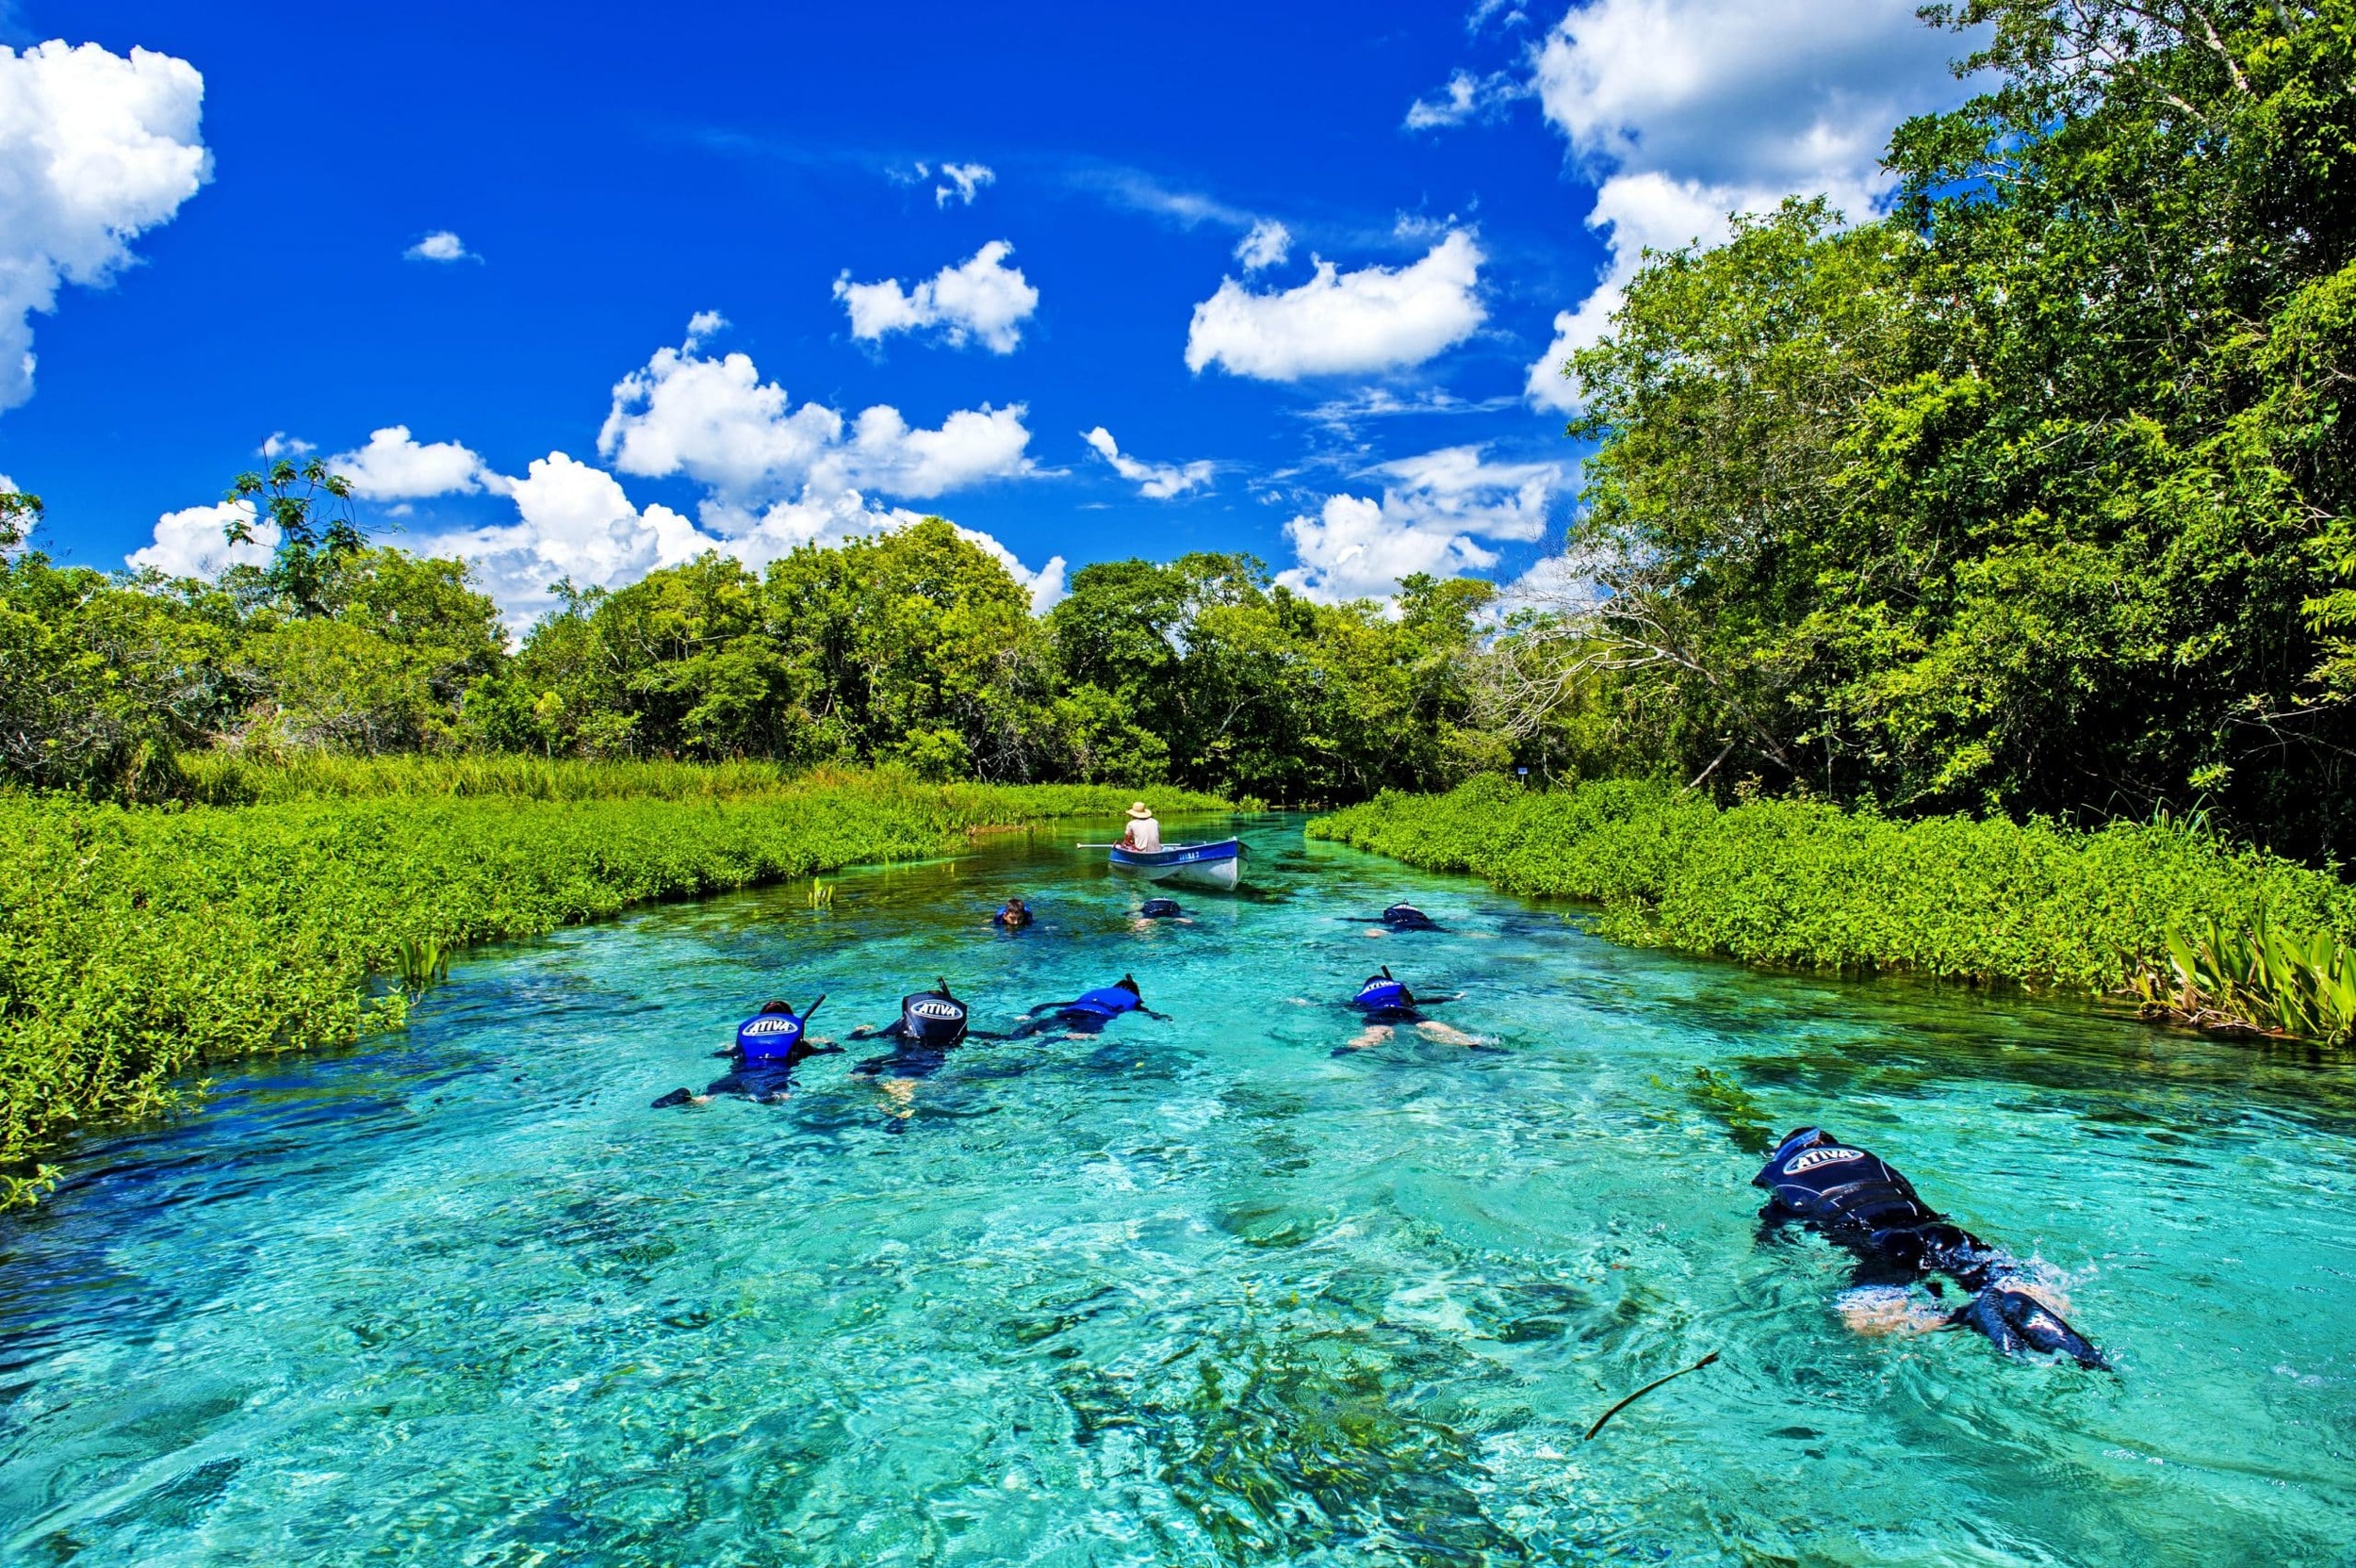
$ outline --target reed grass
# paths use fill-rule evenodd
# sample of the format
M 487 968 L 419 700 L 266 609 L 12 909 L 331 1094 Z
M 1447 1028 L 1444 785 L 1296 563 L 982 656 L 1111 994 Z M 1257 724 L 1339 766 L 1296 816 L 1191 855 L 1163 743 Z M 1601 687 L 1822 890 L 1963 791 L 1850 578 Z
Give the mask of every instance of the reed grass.
M 2356 950 L 2331 931 L 2286 932 L 2265 906 L 2247 927 L 2225 926 L 2211 919 L 2197 938 L 2172 926 L 2167 934 L 2168 972 L 2148 966 L 2132 983 L 2147 1015 L 2207 1028 L 2343 1045 L 2356 1039 Z
M 1904 822 L 1806 801 L 1754 801 L 1726 808 L 1648 782 L 1611 781 L 1539 792 L 1490 776 L 1438 796 L 1385 795 L 1313 822 L 1308 831 L 1429 868 L 1472 872 L 1513 892 L 1570 897 L 1600 906 L 1597 929 L 1614 939 L 1781 966 L 1852 972 L 1908 972 L 1945 978 L 2023 983 L 2100 994 L 2137 995 L 2138 977 L 2173 971 L 2170 932 L 2268 930 L 2311 956 L 2356 939 L 2356 890 L 2335 874 L 2215 838 L 2202 824 L 2163 816 L 2083 831 L 2042 821 L 1936 817 Z M 2238 1005 L 2260 994 L 2222 939 L 2216 961 L 2201 959 L 2201 995 L 2233 995 Z M 2315 1036 L 2284 1009 L 2284 1032 Z

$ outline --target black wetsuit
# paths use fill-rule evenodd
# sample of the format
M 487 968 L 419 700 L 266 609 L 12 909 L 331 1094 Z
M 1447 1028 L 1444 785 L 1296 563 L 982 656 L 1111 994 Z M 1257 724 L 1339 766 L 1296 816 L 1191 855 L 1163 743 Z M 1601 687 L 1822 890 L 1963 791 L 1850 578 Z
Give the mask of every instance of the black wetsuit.
M 1380 923 L 1393 931 L 1436 931 L 1441 928 L 1430 916 L 1411 905 L 1400 903 L 1385 907 L 1380 918 Z
M 2107 1365 L 2101 1353 L 2054 1313 L 2015 1283 L 2020 1266 L 2007 1254 L 1984 1243 L 1923 1202 L 1905 1176 L 1868 1151 L 1846 1145 L 1817 1128 L 1802 1128 L 1786 1137 L 1753 1182 L 1771 1195 L 1761 1217 L 1771 1223 L 1797 1221 L 1857 1255 L 1860 1282 L 1910 1283 L 1943 1273 L 1975 1295 L 1950 1321 L 1976 1328 L 2004 1350 L 2062 1351 L 2089 1368 Z
M 1183 918 L 1182 906 L 1175 900 L 1162 897 L 1147 899 L 1138 911 L 1140 917 L 1151 920 L 1173 918 Z

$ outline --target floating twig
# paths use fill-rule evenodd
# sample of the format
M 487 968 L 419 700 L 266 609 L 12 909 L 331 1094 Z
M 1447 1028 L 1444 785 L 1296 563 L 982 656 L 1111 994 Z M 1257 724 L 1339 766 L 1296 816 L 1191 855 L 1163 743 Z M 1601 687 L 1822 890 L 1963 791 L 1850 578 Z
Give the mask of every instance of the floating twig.
M 1719 1359 L 1719 1352 L 1713 1350 L 1690 1366 L 1659 1379 L 1626 1396 L 1605 1413 L 1588 1430 L 1583 1441 L 1592 1441 L 1607 1423 L 1622 1410 L 1665 1383 L 1708 1366 Z

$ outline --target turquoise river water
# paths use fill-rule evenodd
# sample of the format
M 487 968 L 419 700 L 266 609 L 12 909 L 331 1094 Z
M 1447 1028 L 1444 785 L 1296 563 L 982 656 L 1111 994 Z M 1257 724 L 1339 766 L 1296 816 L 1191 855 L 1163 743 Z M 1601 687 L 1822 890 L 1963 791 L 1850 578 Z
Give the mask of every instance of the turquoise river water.
M 1137 890 L 1071 845 L 1103 829 L 996 841 L 959 861 L 844 874 L 830 910 L 796 888 L 656 910 L 465 960 L 398 1037 L 222 1076 L 202 1113 L 79 1143 L 62 1186 L 32 1215 L 0 1221 L 0 1561 L 9 1564 L 1784 1563 L 2356 1564 L 2356 1068 L 2149 1029 L 2085 1008 L 1945 988 L 1784 976 L 1603 944 L 1565 912 L 1301 839 L 1299 818 L 1252 818 L 1248 896 L 1185 894 L 1193 923 L 1138 927 Z M 2117 1372 L 2006 1359 L 1971 1333 L 1867 1336 L 1843 1325 L 1847 1264 L 1819 1241 L 1759 1238 L 1756 1133 L 1813 1120 L 1883 1153 L 1967 1226 L 2033 1260 Z M 828 994 L 816 1035 L 891 1019 L 899 995 L 945 973 L 989 1024 L 1132 971 L 1169 1022 L 1125 1018 L 1101 1038 L 973 1044 L 896 1094 L 848 1073 L 861 1049 L 808 1064 L 790 1102 L 650 1110 L 656 1094 L 716 1075 L 710 1054 L 765 996 Z M 1437 1014 L 1488 1051 L 1407 1030 L 1337 1056 L 1359 1027 L 1335 1003 L 1382 962 L 1415 985 L 1467 994 Z M 1402 895 L 1435 912 L 1445 934 L 1380 937 L 1359 918 Z M 1582 1432 L 1620 1395 L 1715 1349 L 1721 1361 L 1629 1406 L 1592 1443 Z M 982 923 L 1004 891 L 1029 892 L 1043 923 L 1010 939 Z

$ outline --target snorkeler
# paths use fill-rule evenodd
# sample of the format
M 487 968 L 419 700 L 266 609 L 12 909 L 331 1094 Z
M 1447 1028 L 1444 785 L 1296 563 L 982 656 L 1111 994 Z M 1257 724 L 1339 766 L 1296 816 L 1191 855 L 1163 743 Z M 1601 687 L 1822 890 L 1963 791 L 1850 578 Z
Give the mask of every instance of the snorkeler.
M 1022 896 L 1010 896 L 991 917 L 991 924 L 1011 932 L 1022 929 L 1032 923 L 1034 917 Z
M 1401 982 L 1395 978 L 1386 965 L 1377 974 L 1367 977 L 1348 1004 L 1362 1011 L 1372 1023 L 1423 1022 L 1420 1007 L 1460 1000 L 1456 995 L 1418 998 Z
M 1041 1004 L 1029 1010 L 1030 1016 L 1006 1037 L 1013 1039 L 1028 1038 L 1051 1028 L 1060 1027 L 1069 1036 L 1092 1036 L 1101 1033 L 1116 1018 L 1133 1011 L 1167 1022 L 1168 1017 L 1143 1005 L 1137 982 L 1126 974 L 1111 986 L 1092 989 L 1071 1001 Z
M 733 1095 L 763 1102 L 779 1102 L 790 1096 L 792 1071 L 801 1062 L 815 1054 L 839 1054 L 842 1048 L 829 1042 L 814 1042 L 806 1035 L 808 1021 L 826 999 L 823 993 L 805 1013 L 796 1015 L 789 1004 L 778 999 L 765 1003 L 758 1015 L 740 1023 L 733 1045 L 719 1053 L 734 1062 L 731 1071 L 711 1085 L 700 1096 L 682 1086 L 653 1101 L 652 1108 L 701 1103 L 717 1095 Z
M 1376 923 L 1392 932 L 1421 931 L 1439 931 L 1443 929 L 1432 917 L 1414 906 L 1401 902 L 1387 906 L 1369 923 Z M 1356 922 L 1366 917 L 1347 917 Z
M 1943 1273 L 1974 1294 L 1972 1301 L 1925 1327 L 1973 1327 L 2008 1354 L 2027 1349 L 2066 1353 L 2086 1368 L 2106 1368 L 2104 1356 L 2028 1289 L 2024 1269 L 2009 1254 L 1984 1243 L 1923 1203 L 1905 1177 L 1874 1155 L 1812 1126 L 1788 1134 L 1752 1184 L 1771 1193 L 1761 1217 L 1772 1225 L 1796 1221 L 1852 1251 L 1859 1259 L 1858 1283 L 1905 1285 L 1922 1281 L 1937 1296 L 1939 1284 L 1926 1276 Z
M 851 1040 L 887 1039 L 894 1043 L 892 1054 L 864 1060 L 851 1070 L 856 1076 L 908 1078 L 925 1077 L 941 1066 L 946 1054 L 972 1037 L 1003 1039 L 1005 1036 L 971 1029 L 969 1005 L 953 995 L 944 978 L 933 989 L 904 996 L 899 1019 L 880 1029 L 862 1025 L 846 1037 Z
M 1137 912 L 1139 918 L 1145 920 L 1184 919 L 1184 911 L 1176 900 L 1165 897 L 1155 897 L 1145 900 Z
M 1420 1034 L 1444 1043 L 1494 1049 L 1492 1042 L 1462 1032 L 1424 1016 L 1422 1008 L 1460 1000 L 1460 994 L 1418 998 L 1384 966 L 1377 974 L 1368 976 L 1347 1004 L 1364 1014 L 1366 1027 L 1333 1054 L 1337 1055 L 1383 1043 L 1392 1037 L 1397 1024 L 1413 1024 Z

